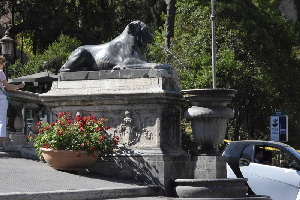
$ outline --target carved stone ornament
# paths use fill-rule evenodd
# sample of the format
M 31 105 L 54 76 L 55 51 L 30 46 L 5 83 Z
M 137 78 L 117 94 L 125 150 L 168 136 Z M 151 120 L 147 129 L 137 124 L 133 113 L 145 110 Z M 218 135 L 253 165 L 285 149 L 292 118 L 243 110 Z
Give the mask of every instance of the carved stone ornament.
M 129 146 L 137 144 L 140 140 L 142 135 L 148 140 L 153 140 L 153 133 L 146 129 L 147 128 L 143 128 L 142 129 L 143 125 L 142 123 L 136 124 L 137 123 L 132 117 L 131 119 L 131 114 L 129 111 L 125 111 L 125 117 L 123 120 L 124 124 L 123 122 L 115 132 L 120 134 L 120 144 L 125 145 L 129 145 Z M 137 127 L 142 127 L 140 128 Z

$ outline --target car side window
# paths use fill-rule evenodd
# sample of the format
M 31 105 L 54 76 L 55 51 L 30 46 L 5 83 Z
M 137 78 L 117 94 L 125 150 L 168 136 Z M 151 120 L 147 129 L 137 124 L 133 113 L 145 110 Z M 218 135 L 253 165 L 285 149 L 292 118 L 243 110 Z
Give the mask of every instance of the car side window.
M 269 150 L 269 152 L 270 150 L 273 156 L 272 157 L 272 161 L 271 165 L 272 165 L 285 168 L 289 168 L 291 163 L 295 162 L 294 161 L 290 156 L 281 150 L 276 148 L 273 148 Z
M 263 151 L 258 163 L 269 165 L 286 168 L 290 168 L 290 166 L 294 161 L 290 156 L 280 149 L 269 146 L 258 147 L 263 150 Z M 258 149 L 256 146 L 255 149 Z
M 249 145 L 251 146 L 248 146 L 245 148 L 244 149 L 240 156 L 240 160 L 243 159 L 245 159 L 249 161 L 250 162 L 254 161 L 253 160 L 253 145 Z

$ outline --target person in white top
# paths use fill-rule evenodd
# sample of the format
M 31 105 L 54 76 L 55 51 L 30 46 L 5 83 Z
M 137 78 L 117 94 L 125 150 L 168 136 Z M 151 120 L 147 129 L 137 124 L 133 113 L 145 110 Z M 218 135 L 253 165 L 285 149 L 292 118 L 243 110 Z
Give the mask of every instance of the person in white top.
M 25 83 L 24 83 L 17 85 L 13 85 L 9 84 L 3 71 L 3 69 L 5 66 L 6 59 L 2 56 L 0 56 L 0 86 L 2 90 L 0 90 L 0 150 L 3 150 L 3 140 L 6 136 L 6 123 L 7 115 L 8 103 L 7 98 L 3 91 L 5 90 L 3 89 L 12 90 L 16 90 L 25 86 Z

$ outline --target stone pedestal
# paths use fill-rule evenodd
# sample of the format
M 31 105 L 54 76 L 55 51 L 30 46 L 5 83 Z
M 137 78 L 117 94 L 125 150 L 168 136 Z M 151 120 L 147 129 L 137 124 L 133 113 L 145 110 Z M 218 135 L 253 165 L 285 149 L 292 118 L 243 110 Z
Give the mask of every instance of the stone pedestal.
M 228 120 L 233 116 L 233 111 L 226 106 L 234 96 L 236 92 L 235 90 L 217 89 L 195 89 L 182 91 L 186 99 L 192 106 L 185 113 L 186 118 L 191 121 L 193 135 L 196 142 L 201 146 L 201 150 L 198 154 L 198 156 L 193 157 L 192 163 L 193 175 L 193 179 L 175 180 L 177 195 L 182 198 L 194 198 L 198 197 L 205 198 L 228 198 L 245 197 L 247 189 L 245 184 L 247 180 L 227 179 L 226 162 L 224 158 L 220 154 L 217 145 L 221 143 L 225 137 Z
M 208 156 L 202 155 L 204 156 L 193 156 L 192 161 L 193 178 L 196 179 L 220 179 L 227 178 L 226 163 L 226 161 L 224 157 L 220 156 Z
M 128 154 L 118 154 L 111 156 L 100 157 L 96 163 L 96 165 L 90 170 L 102 174 L 118 177 L 122 179 L 131 179 L 140 180 L 144 183 L 151 185 L 158 185 L 164 188 L 165 193 L 160 195 L 171 196 L 175 195 L 173 179 L 174 181 L 178 177 L 186 177 L 191 178 L 190 173 L 191 164 L 191 160 L 190 156 L 183 153 L 153 153 L 149 153 L 141 154 L 136 153 Z
M 85 117 L 90 115 L 109 118 L 107 124 L 112 128 L 108 130 L 109 134 L 121 137 L 119 149 L 115 151 L 116 155 L 111 157 L 103 157 L 94 170 L 100 173 L 118 176 L 125 176 L 132 178 L 149 181 L 161 185 L 166 189 L 166 193 L 171 194 L 169 183 L 171 179 L 191 177 L 190 162 L 190 155 L 185 153 L 181 148 L 180 113 L 180 107 L 184 102 L 176 71 L 158 70 L 123 70 L 119 71 L 66 72 L 60 74 L 60 80 L 53 83 L 51 90 L 47 93 L 41 94 L 40 97 L 51 113 L 51 121 L 55 120 L 57 114 L 61 111 L 69 112 L 74 116 L 77 112 L 81 112 Z

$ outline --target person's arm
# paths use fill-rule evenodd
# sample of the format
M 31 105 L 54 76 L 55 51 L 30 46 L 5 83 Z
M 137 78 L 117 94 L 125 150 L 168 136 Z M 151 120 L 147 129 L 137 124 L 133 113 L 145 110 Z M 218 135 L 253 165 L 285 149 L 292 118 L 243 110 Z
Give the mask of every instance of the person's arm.
M 16 90 L 24 87 L 25 85 L 24 81 L 22 84 L 14 85 L 8 84 L 7 80 L 3 80 L 2 83 L 7 90 Z

